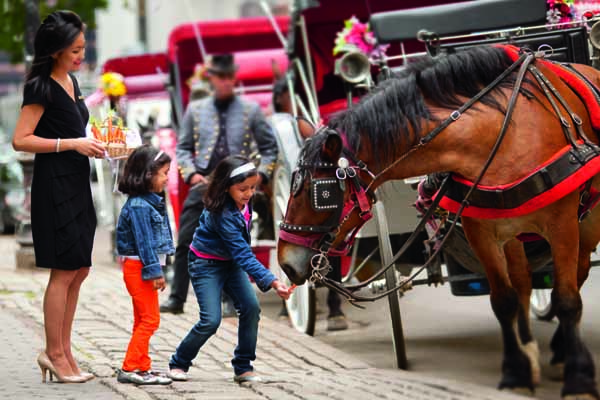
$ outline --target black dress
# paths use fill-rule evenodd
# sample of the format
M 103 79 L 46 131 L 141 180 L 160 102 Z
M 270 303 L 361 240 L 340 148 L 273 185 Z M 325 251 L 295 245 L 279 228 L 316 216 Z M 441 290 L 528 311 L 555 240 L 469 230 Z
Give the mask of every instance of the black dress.
M 57 153 L 39 153 L 35 155 L 33 178 L 31 188 L 31 223 L 36 263 L 37 267 L 73 270 L 91 266 L 91 256 L 96 226 L 96 215 L 93 203 L 90 182 L 90 163 L 88 158 L 74 151 L 65 151 Z M 50 80 L 51 90 L 49 99 L 34 91 L 31 85 L 25 85 L 23 105 L 40 104 L 44 107 L 44 112 L 34 132 L 36 136 L 54 139 L 59 138 L 63 139 L 84 137 L 89 114 L 82 97 L 75 77 L 71 76 L 74 86 L 75 102 L 55 80 Z

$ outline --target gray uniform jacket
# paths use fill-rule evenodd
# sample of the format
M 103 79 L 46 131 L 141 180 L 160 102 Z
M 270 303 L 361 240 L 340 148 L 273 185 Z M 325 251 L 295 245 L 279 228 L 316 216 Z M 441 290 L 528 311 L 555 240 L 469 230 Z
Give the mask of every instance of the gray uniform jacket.
M 213 95 L 205 98 L 191 102 L 186 109 L 176 147 L 176 154 L 180 172 L 185 182 L 188 182 L 193 174 L 207 168 L 214 149 L 219 132 L 219 119 Z M 226 130 L 228 147 L 231 155 L 238 155 L 249 156 L 253 140 L 261 156 L 261 164 L 258 169 L 270 178 L 277 159 L 278 149 L 276 140 L 271 127 L 267 122 L 258 104 L 236 96 L 229 106 L 227 113 Z

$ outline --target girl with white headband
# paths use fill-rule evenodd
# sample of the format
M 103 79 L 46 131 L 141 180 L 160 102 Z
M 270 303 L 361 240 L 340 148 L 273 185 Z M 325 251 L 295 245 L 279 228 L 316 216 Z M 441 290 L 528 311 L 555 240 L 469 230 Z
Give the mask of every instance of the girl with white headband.
M 194 234 L 189 255 L 189 272 L 191 280 L 200 309 L 200 319 L 192 328 L 179 345 L 170 360 L 168 376 L 174 380 L 187 381 L 187 372 L 202 346 L 216 331 L 221 321 L 221 292 L 225 291 L 232 299 L 239 317 L 238 332 L 238 342 L 232 361 L 235 382 L 259 381 L 260 377 L 254 372 L 251 362 L 255 360 L 258 326 L 260 310 L 257 297 L 247 275 L 251 275 L 260 290 L 267 292 L 272 287 L 282 299 L 288 299 L 291 290 L 257 260 L 251 249 L 250 242 L 251 201 L 259 181 L 258 169 L 246 157 L 237 156 L 224 158 L 216 167 L 212 175 L 204 198 L 205 208 L 199 219 L 199 225 Z

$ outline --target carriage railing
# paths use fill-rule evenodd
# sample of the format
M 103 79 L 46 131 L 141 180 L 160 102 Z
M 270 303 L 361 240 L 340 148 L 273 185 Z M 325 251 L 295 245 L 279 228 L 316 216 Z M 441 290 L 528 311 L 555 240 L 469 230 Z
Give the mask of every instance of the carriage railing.
M 416 59 L 428 56 L 434 56 L 438 54 L 439 46 L 443 43 L 460 43 L 466 40 L 470 41 L 480 39 L 482 40 L 494 38 L 499 38 L 508 42 L 515 40 L 530 33 L 539 33 L 557 31 L 561 29 L 575 28 L 583 26 L 586 27 L 589 36 L 596 35 L 600 38 L 600 15 L 596 15 L 592 18 L 582 17 L 582 21 L 572 21 L 559 23 L 501 29 L 455 35 L 438 36 L 435 31 L 422 30 L 416 33 L 416 39 L 426 44 L 427 51 L 417 52 L 407 54 L 403 53 L 398 55 L 384 57 L 383 61 L 387 62 L 401 60 L 405 63 L 410 59 Z M 599 50 L 594 42 L 590 40 L 589 44 L 592 49 Z M 382 61 L 371 59 L 371 63 L 376 64 Z M 597 54 L 589 59 L 591 60 L 598 59 Z

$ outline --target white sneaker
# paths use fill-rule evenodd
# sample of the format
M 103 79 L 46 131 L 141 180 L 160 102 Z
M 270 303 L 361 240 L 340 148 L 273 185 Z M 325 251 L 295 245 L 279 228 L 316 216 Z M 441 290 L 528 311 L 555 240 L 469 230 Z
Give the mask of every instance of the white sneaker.
M 168 373 L 167 372 L 167 377 L 173 380 L 174 381 L 186 381 L 188 380 L 188 376 L 186 372 L 180 369 L 170 369 Z

